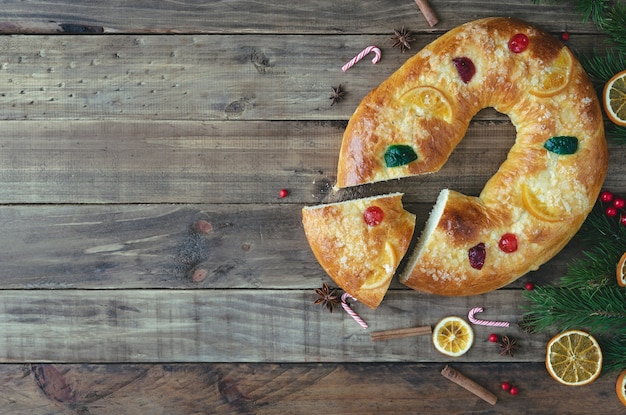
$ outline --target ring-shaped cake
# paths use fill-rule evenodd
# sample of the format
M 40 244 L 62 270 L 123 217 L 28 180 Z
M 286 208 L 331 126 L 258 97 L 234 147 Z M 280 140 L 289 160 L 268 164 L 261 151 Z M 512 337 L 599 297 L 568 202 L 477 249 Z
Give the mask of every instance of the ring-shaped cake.
M 601 108 L 592 84 L 582 67 L 567 47 L 550 35 L 524 22 L 509 18 L 486 18 L 462 25 L 441 36 L 412 57 L 393 74 L 364 98 L 351 118 L 344 134 L 338 164 L 337 189 L 438 171 L 464 136 L 471 120 L 480 109 L 492 107 L 509 117 L 517 132 L 515 141 L 506 159 L 478 196 L 467 196 L 452 190 L 443 189 L 400 278 L 402 283 L 416 290 L 443 295 L 474 295 L 497 289 L 534 270 L 557 254 L 577 232 L 594 205 L 607 171 L 608 157 Z M 306 233 L 333 231 L 308 229 Z

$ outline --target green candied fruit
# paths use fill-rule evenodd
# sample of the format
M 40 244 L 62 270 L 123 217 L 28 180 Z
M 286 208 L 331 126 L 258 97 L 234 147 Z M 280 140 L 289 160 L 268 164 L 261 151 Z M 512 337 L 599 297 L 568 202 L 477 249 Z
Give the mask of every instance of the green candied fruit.
M 573 154 L 577 151 L 578 145 L 578 138 L 571 136 L 555 136 L 547 140 L 544 144 L 545 149 L 552 152 L 556 154 L 563 155 Z
M 413 148 L 407 145 L 390 145 L 387 149 L 384 155 L 384 159 L 387 167 L 397 167 L 401 166 L 406 165 L 417 159 L 418 157 Z

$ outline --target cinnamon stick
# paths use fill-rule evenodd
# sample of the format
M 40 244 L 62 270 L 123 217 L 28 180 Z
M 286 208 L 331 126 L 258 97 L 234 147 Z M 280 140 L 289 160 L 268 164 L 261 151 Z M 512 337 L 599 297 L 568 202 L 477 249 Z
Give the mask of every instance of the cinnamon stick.
M 448 379 L 464 388 L 475 395 L 489 403 L 489 404 L 494 405 L 497 400 L 497 396 L 492 393 L 471 379 L 467 377 L 451 367 L 446 365 L 441 372 L 442 375 Z
M 371 333 L 371 341 L 377 341 L 408 337 L 421 335 L 432 334 L 432 330 L 431 326 L 423 326 L 419 327 L 415 327 L 398 329 L 387 330 L 374 332 Z
M 427 0 L 415 0 L 415 2 L 428 23 L 431 27 L 435 26 L 438 22 L 438 18 L 433 10 Z

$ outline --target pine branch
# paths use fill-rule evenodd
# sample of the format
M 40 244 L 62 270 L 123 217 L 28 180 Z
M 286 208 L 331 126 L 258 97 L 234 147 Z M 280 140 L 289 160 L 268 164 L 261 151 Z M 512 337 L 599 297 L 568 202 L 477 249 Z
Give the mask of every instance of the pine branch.
M 552 330 L 564 331 L 571 329 L 582 329 L 598 335 L 614 335 L 622 333 L 626 328 L 626 291 L 616 287 L 604 287 L 600 289 L 555 287 L 548 286 L 544 287 L 537 287 L 533 290 L 525 291 L 522 295 L 533 304 L 530 306 L 522 306 L 526 311 L 521 325 L 524 330 L 531 333 L 537 333 Z
M 624 370 L 626 367 L 626 335 L 619 335 L 621 336 L 602 337 L 598 338 L 603 356 L 603 372 L 618 372 Z
M 606 134 L 607 138 L 613 142 L 618 145 L 626 145 L 626 127 L 622 126 L 619 126 L 612 124 L 606 129 Z
M 603 14 L 596 22 L 599 28 L 609 36 L 611 40 L 622 53 L 626 52 L 626 5 L 619 2 L 616 2 L 612 7 Z
M 573 3 L 575 8 L 581 15 L 582 22 L 592 21 L 598 29 L 604 32 L 614 44 L 617 50 L 626 54 L 626 6 L 619 1 L 603 0 L 571 0 L 566 3 Z M 532 0 L 532 4 L 553 3 L 559 3 L 555 0 Z
M 575 8 L 582 16 L 582 20 L 586 22 L 590 20 L 597 24 L 608 10 L 608 0 L 572 0 L 567 3 L 574 3 Z M 532 4 L 554 4 L 560 2 L 556 0 L 532 0 Z
M 592 210 L 583 224 L 576 237 L 588 246 L 598 245 L 604 243 L 613 244 L 615 249 L 622 252 L 626 251 L 626 227 L 621 225 L 617 217 L 611 218 L 605 214 L 605 204 L 597 200 Z
M 597 90 L 601 91 L 604 86 L 616 73 L 620 72 L 626 68 L 626 53 L 622 53 L 612 50 L 602 55 L 595 53 L 591 56 L 577 56 L 582 66 L 588 74 Z
M 605 213 L 605 205 L 598 200 L 575 238 L 589 248 L 582 252 L 582 256 L 572 262 L 561 279 L 561 285 L 565 287 L 578 288 L 598 287 L 608 285 L 616 285 L 615 268 L 617 263 L 626 249 L 626 227 L 620 224 L 617 218 L 608 217 Z

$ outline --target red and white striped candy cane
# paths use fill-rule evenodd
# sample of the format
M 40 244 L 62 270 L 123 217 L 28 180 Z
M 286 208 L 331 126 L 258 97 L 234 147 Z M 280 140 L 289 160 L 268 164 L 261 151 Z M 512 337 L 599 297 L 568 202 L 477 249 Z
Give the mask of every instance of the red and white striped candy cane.
M 355 312 L 352 309 L 346 302 L 348 297 L 353 299 L 356 301 L 358 300 L 347 293 L 347 292 L 342 295 L 341 300 L 341 304 L 344 309 L 363 329 L 367 329 L 368 328 L 368 324 Z
M 475 307 L 470 310 L 468 316 L 469 321 L 474 324 L 479 325 L 494 327 L 509 327 L 510 323 L 505 321 L 500 321 L 486 320 L 476 319 L 474 316 L 476 313 L 483 312 L 483 307 Z
M 371 52 L 374 52 L 375 54 L 374 58 L 372 59 L 372 63 L 375 64 L 381 59 L 381 53 L 380 49 L 375 46 L 369 46 L 364 49 L 356 56 L 342 67 L 342 71 L 345 72 L 355 64 L 362 59 Z

